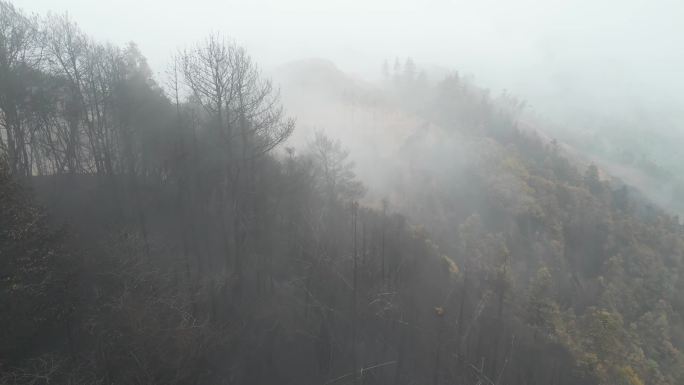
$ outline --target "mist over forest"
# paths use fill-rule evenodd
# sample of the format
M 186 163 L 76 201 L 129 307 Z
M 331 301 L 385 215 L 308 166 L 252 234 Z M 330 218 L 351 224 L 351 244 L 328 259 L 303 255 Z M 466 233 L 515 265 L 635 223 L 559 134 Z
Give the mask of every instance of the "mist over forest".
M 485 2 L 443 1 L 312 2 L 308 0 L 108 2 L 0 0 L 0 385 L 75 384 L 561 385 L 675 385 L 684 383 L 684 230 L 679 215 L 684 212 L 682 89 L 681 4 L 673 1 Z

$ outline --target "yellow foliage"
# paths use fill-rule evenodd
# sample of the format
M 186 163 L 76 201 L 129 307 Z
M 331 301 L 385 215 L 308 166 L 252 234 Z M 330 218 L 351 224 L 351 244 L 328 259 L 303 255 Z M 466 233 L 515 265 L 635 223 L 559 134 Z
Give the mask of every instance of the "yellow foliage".
M 446 262 L 449 270 L 451 274 L 458 274 L 460 270 L 458 266 L 450 257 L 446 255 L 442 255 L 442 259 Z
M 624 383 L 627 385 L 644 385 L 644 382 L 640 379 L 638 375 L 631 366 L 625 366 L 620 369 L 620 374 Z

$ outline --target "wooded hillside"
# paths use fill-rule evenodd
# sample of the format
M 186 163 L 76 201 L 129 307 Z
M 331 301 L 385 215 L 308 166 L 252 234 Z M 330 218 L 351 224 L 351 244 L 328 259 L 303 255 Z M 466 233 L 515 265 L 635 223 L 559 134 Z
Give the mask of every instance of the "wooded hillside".
M 278 87 L 265 78 L 245 49 L 216 34 L 172 56 L 167 84 L 160 85 L 134 43 L 122 48 L 93 41 L 67 16 L 31 16 L 0 0 L 0 384 L 528 384 L 679 384 L 684 382 L 684 300 L 684 234 L 678 219 L 650 205 L 629 187 L 609 180 L 596 166 L 580 167 L 557 143 L 519 125 L 520 102 L 508 94 L 495 97 L 455 73 L 434 85 L 404 64 L 374 94 L 424 123 L 400 147 L 384 200 L 363 206 L 365 187 L 356 176 L 352 156 L 341 141 L 319 132 L 303 147 L 284 146 L 297 126 L 281 105 Z

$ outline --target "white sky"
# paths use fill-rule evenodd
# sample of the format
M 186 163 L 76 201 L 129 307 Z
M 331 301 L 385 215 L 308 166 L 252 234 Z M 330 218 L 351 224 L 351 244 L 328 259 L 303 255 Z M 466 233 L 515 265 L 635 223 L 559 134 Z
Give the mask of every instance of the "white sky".
M 215 31 L 231 36 L 244 46 L 267 69 L 294 59 L 317 57 L 331 59 L 345 71 L 376 75 L 384 58 L 412 56 L 420 65 L 438 65 L 474 74 L 478 82 L 497 90 L 506 88 L 528 100 L 541 112 L 553 114 L 568 109 L 596 112 L 597 108 L 615 113 L 636 108 L 663 109 L 674 114 L 684 114 L 684 27 L 684 2 L 676 0 L 500 0 L 430 0 L 418 1 L 396 0 L 127 0 L 13 0 L 16 5 L 28 12 L 68 12 L 88 34 L 98 39 L 123 44 L 131 40 L 137 42 L 156 72 L 163 72 L 172 52 Z

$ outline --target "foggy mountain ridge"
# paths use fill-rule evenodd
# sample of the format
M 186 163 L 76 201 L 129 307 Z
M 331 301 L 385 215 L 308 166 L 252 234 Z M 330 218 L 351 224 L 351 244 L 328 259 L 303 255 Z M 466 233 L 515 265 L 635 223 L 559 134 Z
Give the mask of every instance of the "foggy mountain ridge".
M 391 96 L 374 84 L 356 79 L 343 73 L 332 62 L 321 59 L 311 59 L 286 64 L 273 73 L 274 81 L 279 85 L 285 108 L 297 118 L 298 127 L 289 140 L 290 145 L 301 148 L 311 141 L 318 130 L 339 140 L 350 152 L 350 158 L 356 162 L 356 171 L 363 182 L 370 186 L 369 196 L 374 196 L 377 203 L 382 195 L 388 192 L 383 186 L 392 168 L 401 160 L 399 153 L 408 140 L 416 135 L 424 136 L 439 131 L 423 119 L 402 109 Z
M 379 208 L 383 198 L 418 223 L 430 223 L 432 219 L 420 213 L 421 199 L 404 190 L 405 186 L 415 184 L 430 190 L 444 190 L 449 188 L 434 182 L 456 178 L 454 183 L 464 183 L 459 175 L 483 162 L 481 155 L 500 151 L 494 141 L 457 130 L 447 130 L 416 111 L 407 110 L 384 84 L 366 82 L 347 76 L 330 61 L 321 58 L 287 63 L 273 77 L 281 87 L 284 106 L 297 117 L 298 129 L 289 140 L 292 144 L 304 146 L 318 130 L 339 139 L 350 151 L 350 158 L 354 160 L 359 177 L 369 188 L 362 202 Z M 648 206 L 652 204 L 665 209 L 674 209 L 670 202 L 653 185 L 653 180 L 636 168 L 616 163 L 556 138 L 553 124 L 523 110 L 515 122 L 516 130 L 538 138 L 546 145 L 555 144 L 560 152 L 568 157 L 572 165 L 580 169 L 593 165 L 598 166 L 599 177 L 618 186 L 625 186 L 636 201 Z M 475 82 L 470 74 L 465 80 Z
M 444 141 L 445 129 L 413 112 L 408 112 L 379 84 L 362 80 L 345 74 L 329 60 L 319 58 L 291 62 L 278 67 L 272 74 L 282 93 L 284 106 L 297 118 L 298 129 L 289 140 L 292 145 L 303 147 L 319 129 L 340 140 L 350 151 L 350 156 L 356 163 L 359 176 L 370 189 L 366 198 L 368 204 L 377 204 L 383 196 L 394 196 L 399 193 L 388 187 L 387 176 L 401 174 L 401 167 L 412 167 L 411 163 L 399 166 L 396 161 L 403 159 L 402 150 L 419 139 L 428 141 L 417 152 L 426 154 L 434 151 L 438 143 Z M 602 179 L 613 180 L 619 184 L 626 183 L 636 190 L 645 192 L 645 196 L 667 209 L 674 209 L 652 186 L 654 181 L 634 167 L 619 165 L 556 138 L 556 129 L 544 129 L 550 122 L 540 122 L 538 118 L 524 111 L 516 125 L 523 132 L 539 136 L 546 143 L 556 142 L 560 149 L 569 156 L 579 168 L 584 168 L 593 163 L 599 166 Z M 463 156 L 472 157 L 477 153 L 479 144 L 466 136 L 459 136 L 450 140 L 462 143 L 453 156 L 469 147 L 471 155 L 461 154 L 460 162 L 464 162 Z M 440 68 L 437 72 L 426 71 L 428 78 L 439 79 L 439 76 L 455 72 Z M 437 168 L 439 163 L 435 162 L 426 167 Z M 449 135 L 459 135 L 453 132 Z

